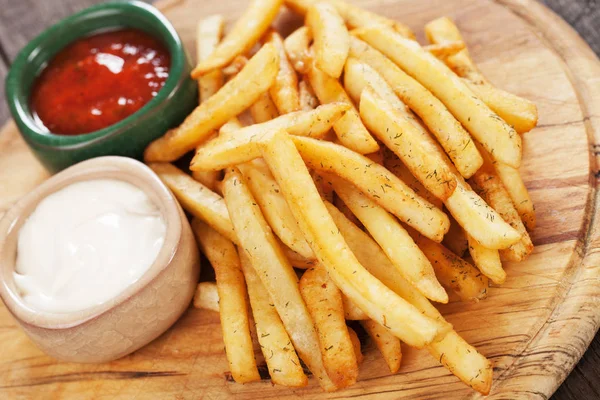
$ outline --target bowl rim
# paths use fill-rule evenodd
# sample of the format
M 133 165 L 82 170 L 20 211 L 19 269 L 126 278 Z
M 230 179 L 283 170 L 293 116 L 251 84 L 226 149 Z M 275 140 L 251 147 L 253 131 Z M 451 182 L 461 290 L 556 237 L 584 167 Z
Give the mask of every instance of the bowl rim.
M 37 148 L 61 149 L 68 150 L 81 148 L 108 140 L 127 131 L 144 120 L 151 118 L 155 113 L 168 106 L 171 100 L 184 84 L 188 76 L 186 67 L 188 63 L 187 56 L 181 39 L 173 26 L 163 14 L 153 6 L 137 0 L 128 0 L 124 1 L 115 1 L 94 5 L 63 19 L 46 29 L 32 40 L 19 52 L 7 74 L 5 89 L 7 102 L 12 115 L 27 142 L 33 143 Z M 150 26 L 147 32 L 162 41 L 170 53 L 171 61 L 169 76 L 158 94 L 133 114 L 117 122 L 102 129 L 77 135 L 61 135 L 50 132 L 37 121 L 29 110 L 30 91 L 24 91 L 23 82 L 25 76 L 22 66 L 28 63 L 31 57 L 35 56 L 53 37 L 71 27 L 85 23 L 87 17 L 105 18 L 108 13 L 130 15 L 142 15 L 154 21 L 162 29 L 159 36 L 154 25 Z M 104 29 L 128 27 L 125 25 L 116 23 L 112 25 L 107 25 Z M 53 53 L 43 60 L 45 64 L 57 54 Z M 74 37 L 61 48 L 63 48 L 73 41 L 84 36 Z M 91 29 L 87 34 L 100 31 L 97 29 Z
M 105 156 L 84 161 L 68 168 L 48 179 L 13 205 L 0 220 L 0 295 L 8 309 L 20 322 L 36 327 L 50 329 L 69 329 L 100 317 L 128 301 L 147 287 L 165 270 L 172 264 L 182 236 L 183 224 L 180 208 L 172 193 L 154 172 L 149 167 L 138 161 L 130 158 L 117 156 Z M 155 260 L 137 281 L 127 287 L 117 295 L 101 304 L 76 311 L 63 313 L 38 310 L 28 305 L 17 291 L 13 274 L 16 264 L 16 255 L 6 249 L 9 239 L 16 245 L 21 227 L 40 202 L 49 195 L 73 183 L 83 181 L 97 179 L 115 179 L 124 181 L 134 185 L 142 190 L 153 200 L 160 211 L 166 224 L 165 240 Z

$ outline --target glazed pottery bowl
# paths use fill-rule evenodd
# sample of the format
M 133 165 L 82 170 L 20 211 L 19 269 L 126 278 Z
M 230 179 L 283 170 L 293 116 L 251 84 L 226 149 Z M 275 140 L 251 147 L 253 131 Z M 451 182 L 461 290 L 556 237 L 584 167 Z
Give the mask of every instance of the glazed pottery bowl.
M 124 1 L 99 4 L 86 9 L 63 20 L 45 31 L 25 46 L 17 56 L 6 78 L 6 97 L 12 115 L 23 137 L 41 163 L 51 172 L 56 172 L 83 160 L 104 155 L 118 155 L 140 159 L 147 144 L 181 122 L 197 104 L 197 85 L 190 77 L 191 66 L 180 38 L 171 24 L 156 8 L 139 1 Z M 36 119 L 30 107 L 30 94 L 36 78 L 52 58 L 63 48 L 77 39 L 101 31 L 119 28 L 135 28 L 147 33 L 163 42 L 171 57 L 170 73 L 163 88 L 142 108 L 128 117 L 101 130 L 73 136 L 53 134 Z
M 46 353 L 60 360 L 78 362 L 106 362 L 122 357 L 138 349 L 156 338 L 171 326 L 187 308 L 191 301 L 197 284 L 200 266 L 198 249 L 187 218 L 171 193 L 155 174 L 146 166 L 133 159 L 121 157 L 102 157 L 77 164 L 49 179 L 14 205 L 0 221 L 0 294 L 6 306 L 30 338 Z M 55 313 L 36 310 L 24 302 L 15 284 L 14 278 L 19 230 L 40 201 L 49 195 L 73 183 L 96 179 L 117 179 L 133 184 L 144 191 L 159 209 L 166 223 L 166 234 L 163 246 L 154 262 L 139 280 L 105 303 L 75 312 Z

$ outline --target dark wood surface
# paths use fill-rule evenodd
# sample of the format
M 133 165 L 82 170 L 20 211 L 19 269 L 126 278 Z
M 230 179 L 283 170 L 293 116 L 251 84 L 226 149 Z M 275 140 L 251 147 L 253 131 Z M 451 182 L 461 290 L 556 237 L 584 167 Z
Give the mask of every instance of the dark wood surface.
M 12 60 L 24 45 L 49 25 L 70 14 L 93 4 L 102 2 L 99 0 L 0 0 L 0 92 L 4 93 L 4 78 Z M 600 399 L 600 334 L 598 334 L 583 357 L 566 380 L 552 397 L 553 400 L 573 400 Z M 598 0 L 543 0 L 544 3 L 571 24 L 588 43 L 595 52 L 600 56 L 600 4 Z M 0 98 L 0 126 L 10 118 L 3 94 Z

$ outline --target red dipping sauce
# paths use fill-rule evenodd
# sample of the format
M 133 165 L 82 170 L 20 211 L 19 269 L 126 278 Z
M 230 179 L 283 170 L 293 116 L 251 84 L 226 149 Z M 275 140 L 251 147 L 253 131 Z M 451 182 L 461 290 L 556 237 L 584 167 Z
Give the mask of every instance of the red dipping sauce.
M 42 72 L 34 85 L 31 98 L 31 108 L 34 113 L 50 132 L 63 135 L 76 135 L 92 132 L 109 126 L 129 116 L 141 108 L 157 94 L 163 86 L 168 76 L 171 56 L 160 41 L 141 31 L 132 28 L 101 33 L 79 39 L 60 51 Z

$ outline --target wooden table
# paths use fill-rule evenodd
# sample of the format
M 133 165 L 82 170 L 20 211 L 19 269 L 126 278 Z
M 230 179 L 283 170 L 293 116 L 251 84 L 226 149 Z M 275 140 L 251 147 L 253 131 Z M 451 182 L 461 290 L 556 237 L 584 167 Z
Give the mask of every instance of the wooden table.
M 0 91 L 4 92 L 4 79 L 11 62 L 22 47 L 31 39 L 48 26 L 62 18 L 74 12 L 92 4 L 101 2 L 101 0 L 0 0 L 0 59 Z M 580 400 L 600 398 L 600 382 L 597 378 L 600 371 L 600 334 L 598 334 L 585 354 L 570 375 L 552 398 L 556 400 L 576 399 Z M 600 19 L 600 3 L 596 0 L 543 0 L 544 3 L 572 24 L 598 55 L 600 55 L 600 27 L 598 23 Z M 9 115 L 4 97 L 0 95 L 0 126 L 9 119 Z

